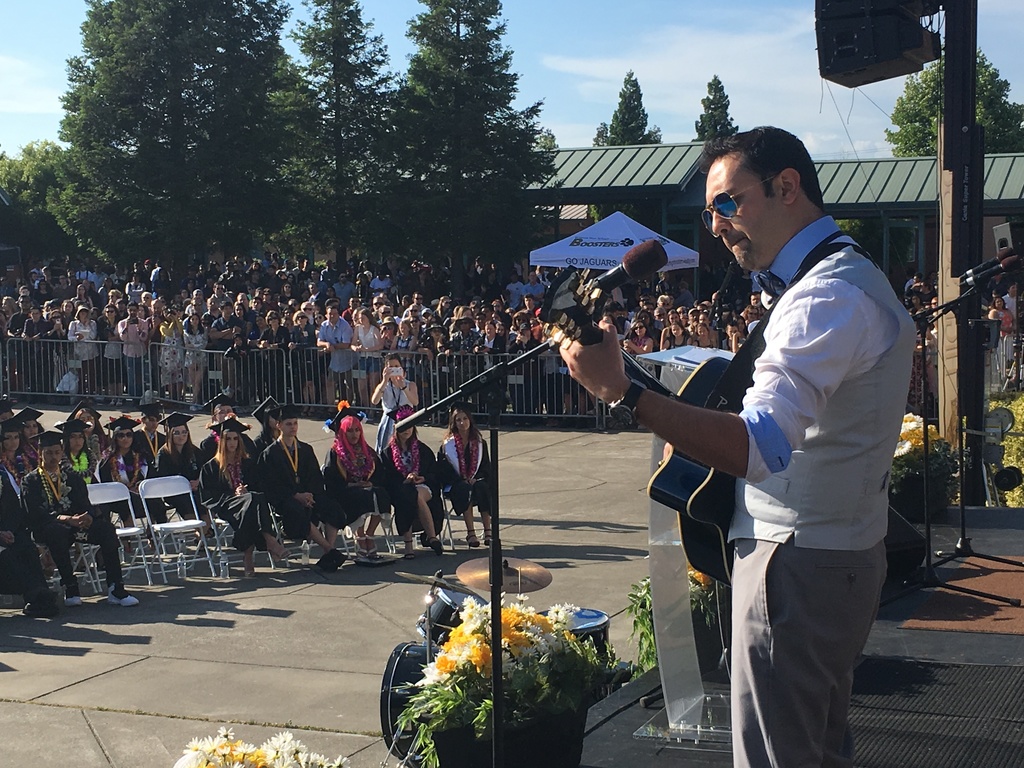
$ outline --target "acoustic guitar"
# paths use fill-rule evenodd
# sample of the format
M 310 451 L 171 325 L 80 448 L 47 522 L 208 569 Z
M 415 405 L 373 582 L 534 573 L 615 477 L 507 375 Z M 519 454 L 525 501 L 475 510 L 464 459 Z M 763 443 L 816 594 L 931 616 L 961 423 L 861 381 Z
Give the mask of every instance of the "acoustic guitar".
M 706 466 L 673 449 L 659 465 L 646 488 L 651 499 L 678 512 L 682 544 L 691 567 L 725 584 L 731 583 L 733 547 L 728 540 L 728 529 L 733 515 L 735 500 L 735 478 Z M 540 316 L 548 335 L 558 343 L 567 338 L 586 344 L 597 343 L 603 338 L 601 330 L 594 325 L 594 317 L 600 317 L 605 298 L 593 289 L 589 272 L 567 268 L 557 275 L 546 293 Z M 654 391 L 698 407 L 707 407 L 709 398 L 730 362 L 726 358 L 712 357 L 700 364 L 688 378 L 678 393 L 674 393 L 632 356 L 623 351 L 624 368 L 628 377 Z

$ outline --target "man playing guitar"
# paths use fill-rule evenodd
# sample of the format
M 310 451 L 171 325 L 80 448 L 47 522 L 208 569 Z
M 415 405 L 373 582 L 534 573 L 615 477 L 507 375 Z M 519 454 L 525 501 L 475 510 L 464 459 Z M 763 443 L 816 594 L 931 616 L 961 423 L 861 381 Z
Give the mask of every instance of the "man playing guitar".
M 735 766 L 853 766 L 847 715 L 854 666 L 873 623 L 886 566 L 883 538 L 887 527 L 887 480 L 902 418 L 914 344 L 914 326 L 883 274 L 825 213 L 815 167 L 801 141 L 783 130 L 767 127 L 707 142 L 700 165 L 707 176 L 704 221 L 766 294 L 770 288 L 777 296 L 764 323 L 764 349 L 752 364 L 752 381 L 737 413 L 700 408 L 644 388 L 626 375 L 614 331 L 607 327 L 599 345 L 563 340 L 561 352 L 573 377 L 595 395 L 616 406 L 632 408 L 635 418 L 684 454 L 709 467 L 738 478 L 729 538 L 735 547 L 733 573 L 732 710 Z

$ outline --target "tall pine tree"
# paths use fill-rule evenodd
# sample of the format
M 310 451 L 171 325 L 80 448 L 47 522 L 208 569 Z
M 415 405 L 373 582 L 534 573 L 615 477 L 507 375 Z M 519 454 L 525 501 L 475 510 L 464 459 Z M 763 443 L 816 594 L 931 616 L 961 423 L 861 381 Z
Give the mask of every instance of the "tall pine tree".
M 300 22 L 294 35 L 305 60 L 298 66 L 314 108 L 305 110 L 300 131 L 303 137 L 296 162 L 290 168 L 292 179 L 308 203 L 303 207 L 313 239 L 344 257 L 346 248 L 373 238 L 366 231 L 382 218 L 375 206 L 377 183 L 385 169 L 383 142 L 386 135 L 394 89 L 393 76 L 387 71 L 388 55 L 381 37 L 372 35 L 372 25 L 364 21 L 357 0 L 303 0 L 310 11 L 310 22 Z
M 547 179 L 553 171 L 550 153 L 536 151 L 541 128 L 538 124 L 539 102 L 516 111 L 513 107 L 519 76 L 511 71 L 512 52 L 501 43 L 506 29 L 498 0 L 423 0 L 424 10 L 410 23 L 409 36 L 417 46 L 400 94 L 400 106 L 396 111 L 396 135 L 402 142 L 403 173 L 395 177 L 402 206 L 394 211 L 396 218 L 409 224 L 402 230 L 407 237 L 406 247 L 432 262 L 447 261 L 452 268 L 453 292 L 462 296 L 464 269 L 476 256 L 489 261 L 506 261 L 526 253 L 535 230 L 534 211 L 522 192 L 532 183 Z
M 643 96 L 639 83 L 631 69 L 625 76 L 617 107 L 612 116 L 611 124 L 600 123 L 594 141 L 594 146 L 622 146 L 642 144 L 661 144 L 661 130 L 655 126 L 648 127 L 648 115 L 643 103 Z
M 707 88 L 708 96 L 700 100 L 704 111 L 695 123 L 696 141 L 706 141 L 712 138 L 730 136 L 739 132 L 729 113 L 730 100 L 719 77 L 716 73 L 709 82 Z
M 177 0 L 91 0 L 82 30 L 83 54 L 69 61 L 70 90 L 65 94 L 61 138 L 70 144 L 58 214 L 82 244 L 119 260 L 132 261 L 145 254 L 180 264 L 189 256 L 217 244 L 230 254 L 247 253 L 262 230 L 272 226 L 281 209 L 276 175 L 282 137 L 281 121 L 272 103 L 283 55 L 279 36 L 288 12 L 280 0 L 209 0 L 200 3 Z

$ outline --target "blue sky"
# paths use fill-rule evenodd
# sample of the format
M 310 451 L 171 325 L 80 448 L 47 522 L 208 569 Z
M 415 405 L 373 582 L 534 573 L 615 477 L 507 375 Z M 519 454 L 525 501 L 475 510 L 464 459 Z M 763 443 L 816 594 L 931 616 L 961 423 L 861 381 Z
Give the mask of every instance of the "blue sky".
M 520 74 L 520 104 L 544 101 L 541 123 L 554 132 L 560 147 L 589 146 L 599 123 L 611 119 L 626 70 L 632 69 L 638 78 L 652 125 L 660 126 L 665 142 L 691 141 L 708 80 L 718 73 L 731 100 L 731 114 L 741 129 L 763 124 L 776 124 L 800 135 L 817 159 L 888 156 L 883 130 L 890 125 L 887 115 L 904 86 L 901 78 L 850 90 L 821 80 L 817 71 L 812 0 L 735 0 L 725 3 L 691 0 L 505 0 L 502 14 L 508 26 L 505 44 L 514 51 L 514 70 Z M 61 115 L 59 96 L 66 88 L 65 61 L 80 51 L 80 30 L 86 8 L 84 0 L 0 0 L 0 16 L 5 34 L 0 50 L 0 150 L 13 154 L 31 140 L 56 139 Z M 1024 3 L 1020 0 L 979 0 L 979 46 L 1012 87 L 1011 99 L 1024 102 L 1024 57 L 1020 56 L 1024 23 Z M 392 70 L 403 71 L 412 48 L 405 36 L 408 21 L 423 9 L 418 0 L 363 0 L 364 15 L 388 44 Z M 306 11 L 294 0 L 292 21 Z

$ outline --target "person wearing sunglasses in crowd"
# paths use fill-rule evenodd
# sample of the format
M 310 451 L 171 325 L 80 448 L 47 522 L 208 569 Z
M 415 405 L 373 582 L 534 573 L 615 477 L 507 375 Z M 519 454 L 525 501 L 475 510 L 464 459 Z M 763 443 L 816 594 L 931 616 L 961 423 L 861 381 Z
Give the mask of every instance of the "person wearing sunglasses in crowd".
M 83 605 L 69 550 L 76 541 L 99 546 L 108 586 L 107 601 L 111 604 L 127 607 L 137 605 L 139 601 L 126 591 L 123 582 L 118 536 L 108 514 L 93 509 L 89 501 L 86 485 L 78 475 L 62 466 L 64 455 L 63 433 L 51 431 L 40 435 L 41 465 L 26 476 L 23 485 L 21 501 L 35 540 L 47 546 L 59 572 L 66 606 L 75 607 Z
M 113 506 L 126 525 L 133 525 L 133 509 L 142 509 L 141 501 L 138 497 L 138 486 L 147 476 L 149 469 L 144 457 L 134 450 L 135 429 L 139 422 L 129 416 L 123 415 L 110 420 L 109 427 L 112 433 L 112 447 L 109 454 L 99 465 L 98 471 L 100 482 L 119 482 L 126 485 L 132 497 L 131 508 L 123 502 Z
M 884 275 L 825 212 L 814 163 L 798 138 L 777 128 L 764 127 L 706 142 L 699 165 L 707 175 L 704 222 L 772 301 L 771 312 L 759 325 L 765 347 L 759 356 L 741 354 L 723 378 L 737 393 L 723 410 L 701 409 L 647 390 L 626 378 L 614 336 L 606 329 L 604 343 L 584 347 L 576 342 L 563 344 L 562 353 L 574 377 L 625 417 L 630 414 L 688 457 L 738 479 L 728 537 L 734 543 L 731 690 L 734 764 L 744 766 L 853 765 L 852 740 L 847 720 L 854 667 L 873 623 L 886 570 L 887 482 L 903 414 L 915 340 L 914 325 Z

